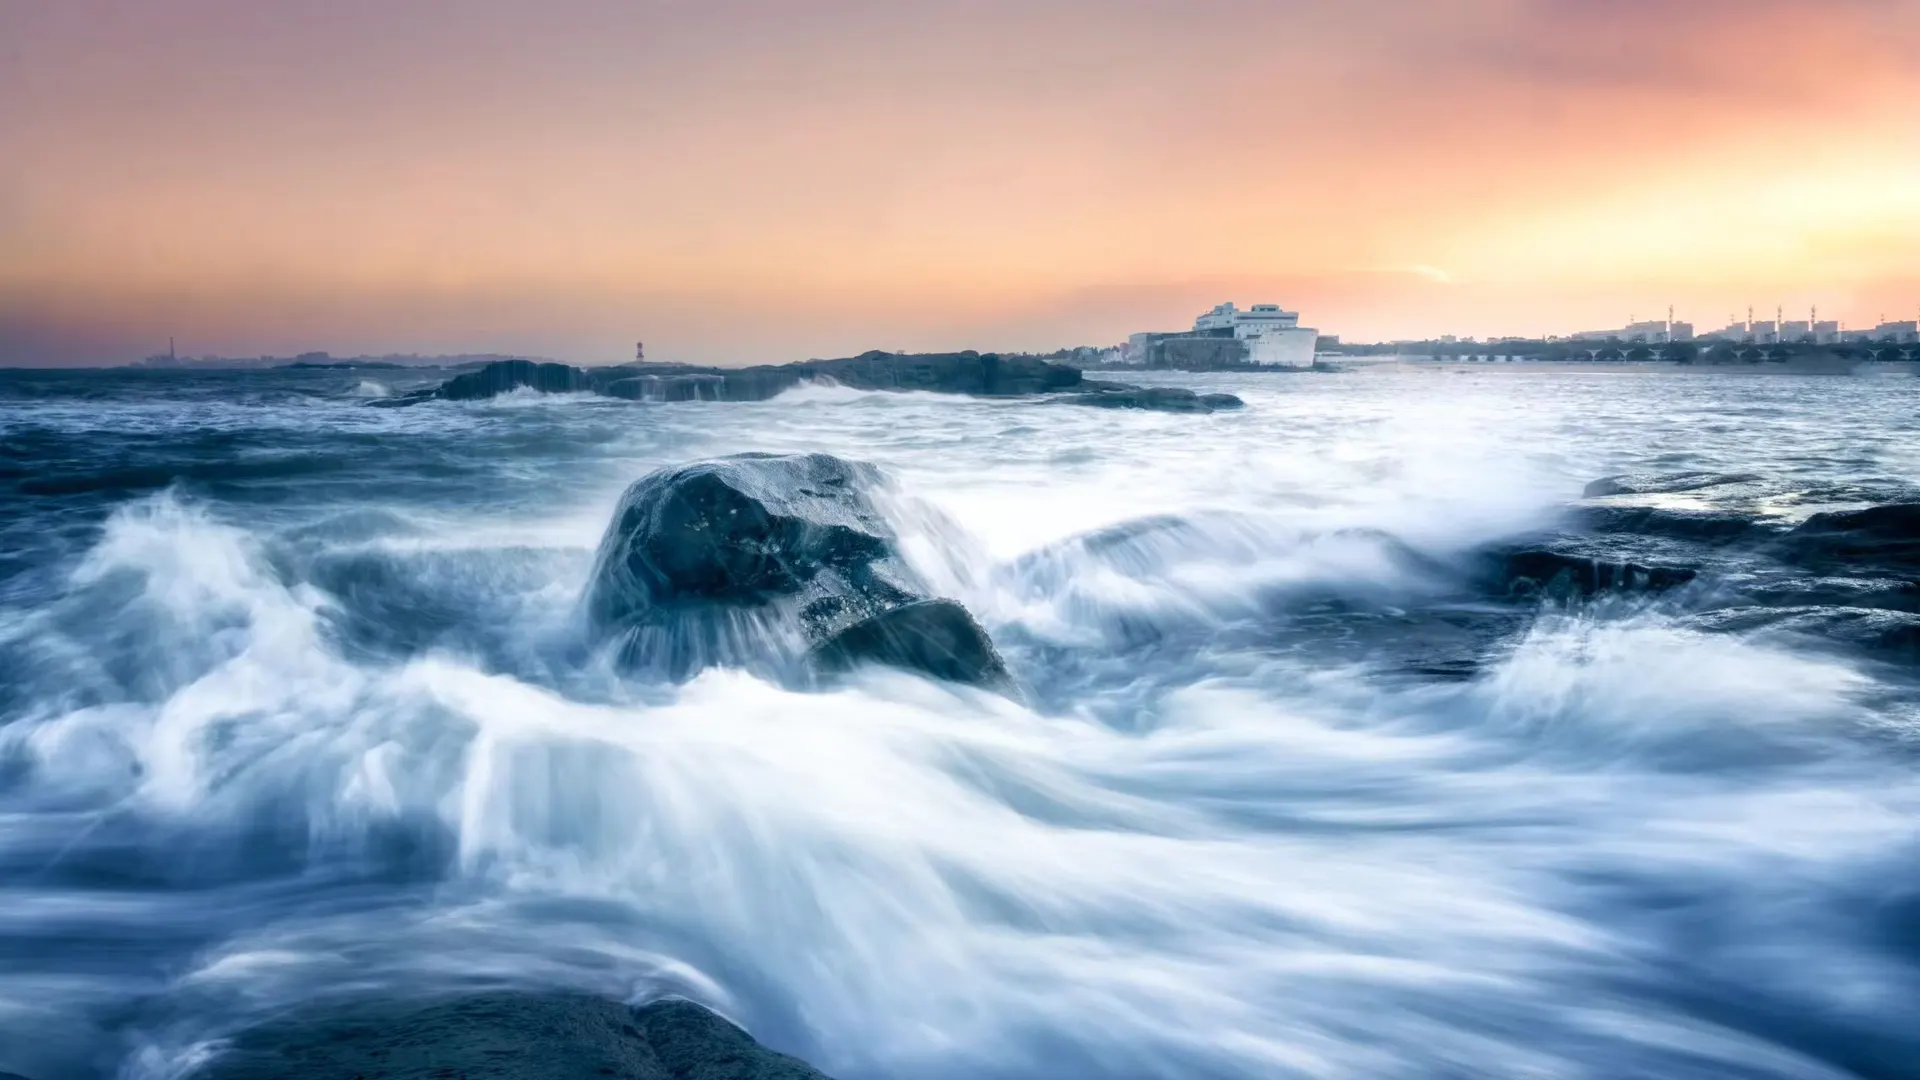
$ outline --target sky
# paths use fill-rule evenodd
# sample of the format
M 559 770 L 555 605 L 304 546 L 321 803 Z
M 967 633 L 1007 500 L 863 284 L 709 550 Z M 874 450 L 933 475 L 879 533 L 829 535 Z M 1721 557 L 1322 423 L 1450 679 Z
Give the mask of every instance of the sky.
M 460 0 L 0 0 L 0 365 L 122 363 L 167 347 L 198 355 L 500 351 L 604 364 L 629 359 L 642 338 L 649 358 L 743 364 L 887 349 L 1042 350 L 1182 327 L 1217 301 L 1278 302 L 1344 339 L 1559 333 L 1675 314 L 1706 329 L 1754 307 L 1862 324 L 1920 315 L 1920 0 L 874 0 Z

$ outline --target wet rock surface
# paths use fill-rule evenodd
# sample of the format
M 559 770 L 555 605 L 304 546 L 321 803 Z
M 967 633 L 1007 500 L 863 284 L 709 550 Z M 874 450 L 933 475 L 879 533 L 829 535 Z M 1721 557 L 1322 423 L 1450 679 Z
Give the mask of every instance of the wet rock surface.
M 1084 380 L 1079 369 L 1030 357 L 971 352 L 927 354 L 906 354 L 872 351 L 853 357 L 738 368 L 639 363 L 603 368 L 580 369 L 557 363 L 503 361 L 452 378 L 440 386 L 368 403 L 382 408 L 405 407 L 433 400 L 479 400 L 523 389 L 546 393 L 589 392 L 622 399 L 657 402 L 766 400 L 803 383 L 826 381 L 860 390 L 945 393 L 981 397 L 1043 397 L 1063 403 L 1176 412 L 1210 412 L 1243 404 L 1230 394 L 1199 394 L 1186 390 Z
M 460 401 L 481 400 L 524 389 L 542 393 L 588 392 L 596 389 L 595 380 L 590 372 L 564 364 L 518 360 L 492 362 L 478 370 L 454 376 L 439 386 L 396 397 L 369 401 L 369 405 L 382 408 L 402 407 L 436 399 Z
M 741 1029 L 701 1006 L 682 1000 L 660 1001 L 638 1008 L 602 999 L 562 994 L 494 993 L 430 1003 L 370 1002 L 333 1009 L 318 1009 L 242 1033 L 228 1050 L 191 1075 L 191 1080 L 335 1080 L 581 1080 L 603 1076 L 622 1080 L 826 1080 L 822 1074 L 800 1060 L 763 1047 Z
M 1605 505 L 1580 507 L 1575 515 L 1581 528 L 1594 533 L 1639 535 L 1717 543 L 1728 543 L 1771 533 L 1751 515 L 1710 509 L 1674 509 L 1653 507 Z
M 1220 410 L 1242 408 L 1244 403 L 1235 395 L 1218 393 L 1200 394 L 1182 388 L 1160 387 L 1139 387 L 1108 384 L 1091 392 L 1059 395 L 1053 399 L 1055 403 L 1103 408 L 1148 410 L 1152 411 L 1208 413 Z
M 1583 497 L 1592 498 L 1625 495 L 1650 495 L 1683 493 L 1752 482 L 1762 479 L 1755 475 L 1702 472 L 1623 474 L 1601 478 L 1587 484 L 1583 492 Z
M 1690 616 L 1686 622 L 1699 629 L 1735 633 L 1757 633 L 1762 636 L 1813 638 L 1859 650 L 1882 660 L 1905 664 L 1920 663 L 1920 616 L 1910 612 L 1836 606 L 1781 607 L 1751 607 L 1726 608 Z
M 849 670 L 865 662 L 917 671 L 952 682 L 1002 686 L 1008 675 L 986 632 L 963 605 L 949 599 L 913 600 L 866 617 L 836 632 L 813 650 L 812 659 L 821 671 L 838 672 Z
M 1552 598 L 1557 599 L 1590 598 L 1603 593 L 1634 592 L 1663 592 L 1693 582 L 1697 572 L 1689 567 L 1646 565 L 1545 549 L 1529 549 L 1496 554 L 1492 564 L 1494 572 L 1489 583 L 1508 599 Z
M 896 534 L 873 503 L 885 480 L 874 467 L 821 454 L 783 456 L 748 454 L 663 470 L 639 480 L 624 493 L 598 552 L 585 602 L 589 622 L 600 638 L 619 638 L 623 662 L 681 679 L 712 663 L 751 665 L 767 657 L 798 661 L 815 672 L 832 673 L 866 662 L 901 667 L 953 682 L 997 686 L 1007 683 L 1007 672 L 985 631 L 958 602 L 936 598 L 898 555 Z
M 1575 601 L 1622 593 L 1673 594 L 1664 603 L 1687 624 L 1698 629 L 1823 641 L 1896 664 L 1920 662 L 1920 502 L 1894 484 L 1803 490 L 1754 474 L 1692 473 L 1615 475 L 1586 485 L 1586 502 L 1569 508 L 1564 530 L 1523 545 L 1490 552 L 1481 579 L 1490 596 L 1507 601 Z M 1817 512 L 1795 525 L 1781 513 L 1797 504 L 1854 501 L 1891 494 L 1899 501 L 1847 510 Z M 1677 497 L 1691 504 L 1678 506 L 1659 501 Z
M 1818 513 L 1781 538 L 1781 546 L 1788 558 L 1802 565 L 1859 569 L 1870 568 L 1904 576 L 1920 574 L 1920 502 L 1876 506 L 1854 511 Z

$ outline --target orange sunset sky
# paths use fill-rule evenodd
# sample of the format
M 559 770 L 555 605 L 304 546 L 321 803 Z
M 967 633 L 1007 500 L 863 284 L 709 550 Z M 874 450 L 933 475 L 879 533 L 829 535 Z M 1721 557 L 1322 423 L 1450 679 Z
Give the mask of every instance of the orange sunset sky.
M 1278 301 L 1346 339 L 1577 331 L 1665 313 L 1715 327 L 1750 304 L 1863 324 L 1920 310 L 1920 0 L 1346 0 L 1342 2 L 1058 2 L 544 1 L 0 0 L 0 364 L 119 363 L 165 348 L 170 334 L 187 354 L 513 351 L 591 362 L 621 362 L 644 337 L 650 360 L 775 361 L 883 348 L 1046 349 L 1183 326 L 1217 300 Z

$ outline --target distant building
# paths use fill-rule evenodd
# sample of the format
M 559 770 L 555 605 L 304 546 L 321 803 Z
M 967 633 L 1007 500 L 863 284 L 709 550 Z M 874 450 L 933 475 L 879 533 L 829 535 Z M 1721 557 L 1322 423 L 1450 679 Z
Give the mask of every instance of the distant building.
M 1920 320 L 1907 320 L 1903 321 L 1880 322 L 1871 333 L 1871 340 L 1881 342 L 1894 342 L 1904 344 L 1912 344 L 1920 342 Z
M 1313 365 L 1319 331 L 1299 325 L 1299 314 L 1272 304 L 1257 304 L 1244 311 L 1228 301 L 1197 317 L 1191 331 L 1183 333 L 1140 333 L 1132 335 L 1122 350 L 1123 362 L 1136 366 L 1201 368 L 1251 366 L 1307 368 Z
M 1299 326 L 1299 313 L 1284 310 L 1275 304 L 1256 304 L 1244 312 L 1228 301 L 1195 319 L 1194 333 L 1216 336 L 1231 336 L 1245 343 L 1249 362 L 1261 366 L 1311 367 L 1318 336 L 1317 330 Z
M 1630 344 L 1662 344 L 1694 340 L 1694 328 L 1691 323 L 1677 322 L 1669 318 L 1665 320 L 1634 321 L 1619 329 L 1578 332 L 1569 336 L 1570 340 L 1592 342 L 1618 341 Z

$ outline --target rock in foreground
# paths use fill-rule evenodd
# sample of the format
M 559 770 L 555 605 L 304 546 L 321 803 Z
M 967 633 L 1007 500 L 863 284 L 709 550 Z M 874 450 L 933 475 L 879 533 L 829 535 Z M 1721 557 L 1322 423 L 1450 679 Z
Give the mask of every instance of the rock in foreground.
M 745 1032 L 699 1005 L 679 1000 L 661 1001 L 636 1009 L 617 1002 L 581 996 L 494 993 L 429 1004 L 367 1004 L 292 1018 L 243 1033 L 228 1051 L 191 1076 L 193 1080 L 449 1080 L 594 1080 L 826 1080 L 825 1076 L 799 1060 L 764 1048 Z
M 954 682 L 998 687 L 1007 681 L 1007 671 L 983 628 L 959 603 L 935 598 L 898 556 L 896 537 L 871 500 L 885 481 L 874 467 L 821 454 L 783 456 L 748 454 L 664 470 L 640 479 L 623 494 L 597 555 L 584 606 L 598 636 L 619 639 L 624 663 L 681 679 L 712 663 L 756 667 L 794 662 L 822 674 L 869 662 L 895 666 Z

